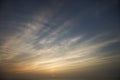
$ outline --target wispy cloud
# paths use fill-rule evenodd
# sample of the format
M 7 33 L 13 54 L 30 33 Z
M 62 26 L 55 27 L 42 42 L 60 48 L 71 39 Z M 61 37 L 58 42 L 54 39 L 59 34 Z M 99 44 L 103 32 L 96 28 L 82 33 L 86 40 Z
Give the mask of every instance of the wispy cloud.
M 107 47 L 112 44 L 116 43 L 120 41 L 120 38 L 118 37 L 111 38 L 109 39 L 105 39 L 111 34 L 100 34 L 95 36 L 88 39 L 85 39 L 85 35 L 81 35 L 72 37 L 62 37 L 65 35 L 70 35 L 67 33 L 71 30 L 70 29 L 66 30 L 66 28 L 72 25 L 73 26 L 72 20 L 69 20 L 67 21 L 56 29 L 51 32 L 52 31 L 49 32 L 49 27 L 44 29 L 45 25 L 41 24 L 27 24 L 25 28 L 19 33 L 9 37 L 4 44 L 3 43 L 1 54 L 2 52 L 0 60 L 1 59 L 0 63 L 4 65 L 2 66 L 6 65 L 16 67 L 15 70 L 25 71 L 29 71 L 33 70 L 34 71 L 49 70 L 53 69 L 57 70 L 69 70 L 87 66 L 95 65 L 99 63 L 99 64 L 103 64 L 104 63 L 109 62 L 109 57 L 113 58 L 115 57 L 110 55 L 108 56 L 104 56 L 105 54 L 109 54 L 102 51 L 103 48 L 104 50 L 104 47 Z M 40 36 L 44 36 L 45 37 L 40 37 Z M 47 35 L 44 34 L 48 33 Z M 34 43 L 37 42 L 37 44 Z M 98 55 L 102 54 L 101 55 L 101 56 Z M 39 31 L 39 35 L 38 33 Z
M 110 37 L 111 33 L 107 34 L 101 33 L 95 35 L 97 36 L 90 36 L 89 38 L 85 38 L 90 34 L 80 34 L 74 35 L 74 36 L 70 34 L 72 31 L 73 27 L 80 23 L 79 22 L 77 16 L 74 16 L 68 19 L 62 19 L 58 16 L 59 17 L 56 17 L 61 9 L 61 4 L 56 7 L 53 6 L 53 10 L 50 9 L 52 8 L 45 8 L 45 11 L 43 10 L 36 12 L 37 14 L 32 15 L 33 20 L 29 23 L 24 24 L 25 27 L 20 28 L 20 32 L 18 32 L 18 33 L 8 37 L 5 41 L 0 48 L 0 63 L 2 67 L 7 66 L 13 70 L 20 72 L 23 71 L 36 71 L 40 72 L 43 70 L 47 70 L 49 71 L 53 69 L 56 70 L 74 70 L 79 68 L 83 69 L 89 66 L 95 66 L 93 65 L 103 64 L 107 63 L 111 61 L 111 59 L 119 58 L 120 56 L 119 54 L 114 56 L 110 54 L 111 50 L 105 52 L 103 48 L 108 47 L 113 44 L 120 42 L 120 38 L 118 37 Z

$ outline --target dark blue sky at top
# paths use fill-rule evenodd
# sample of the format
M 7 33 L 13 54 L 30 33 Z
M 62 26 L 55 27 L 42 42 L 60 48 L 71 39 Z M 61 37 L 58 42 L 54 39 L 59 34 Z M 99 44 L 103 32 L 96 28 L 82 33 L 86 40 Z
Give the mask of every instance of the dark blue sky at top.
M 54 22 L 57 22 L 57 19 L 55 18 L 59 18 L 58 22 L 61 24 L 66 20 L 76 16 L 79 17 L 78 25 L 74 26 L 73 31 L 74 33 L 78 33 L 87 34 L 85 33 L 91 34 L 95 34 L 97 33 L 109 31 L 116 32 L 116 31 L 119 32 L 119 24 L 120 26 L 119 19 L 119 8 L 118 3 L 117 1 L 109 0 L 100 0 L 102 1 L 96 0 L 91 0 L 93 1 L 87 0 L 64 0 L 66 1 L 62 0 L 51 1 L 49 0 L 31 0 L 27 1 L 23 0 L 18 1 L 14 0 L 8 1 L 10 0 L 1 1 L 1 5 L 0 16 L 1 17 L 0 22 L 1 27 L 0 31 L 3 35 L 9 33 L 7 34 L 15 33 L 13 32 L 17 31 L 18 27 L 17 25 L 20 25 L 20 23 L 24 23 L 27 22 L 32 21 L 31 16 L 37 12 L 35 11 L 40 11 L 43 9 L 45 9 L 45 7 L 55 7 L 55 5 L 53 6 L 53 4 L 55 4 L 63 3 L 62 9 L 56 14 L 55 14 L 53 18 L 53 20 L 46 24 L 49 25 Z M 12 22 L 16 22 L 18 24 L 12 24 Z M 17 26 L 15 27 L 9 26 L 11 25 L 15 25 Z M 47 27 L 49 27 L 48 25 Z

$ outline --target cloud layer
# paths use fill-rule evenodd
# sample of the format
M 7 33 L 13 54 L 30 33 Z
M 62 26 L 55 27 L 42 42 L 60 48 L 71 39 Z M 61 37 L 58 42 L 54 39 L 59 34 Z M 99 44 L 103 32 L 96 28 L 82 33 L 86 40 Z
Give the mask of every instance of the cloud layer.
M 81 25 L 83 24 L 81 20 L 83 20 L 86 18 L 86 14 L 95 6 L 90 6 L 90 8 L 85 9 L 82 11 L 78 12 L 79 14 L 74 15 L 74 17 L 71 13 L 68 17 L 63 9 L 65 7 L 64 3 L 60 2 L 62 3 L 56 4 L 59 2 L 53 2 L 51 7 L 44 7 L 44 9 L 37 10 L 37 11 L 33 13 L 30 17 L 32 19 L 28 20 L 25 16 L 21 16 L 21 18 L 25 18 L 25 21 L 21 21 L 19 25 L 16 21 L 12 23 L 17 25 L 18 32 L 17 32 L 6 37 L 3 43 L 1 44 L 0 49 L 0 67 L 2 68 L 6 68 L 3 70 L 7 71 L 24 72 L 36 72 L 40 73 L 47 72 L 47 73 L 52 71 L 59 72 L 75 71 L 79 70 L 81 71 L 88 68 L 96 68 L 93 66 L 100 65 L 106 66 L 106 64 L 111 62 L 120 58 L 119 51 L 119 47 L 115 47 L 113 46 L 120 43 L 120 37 L 115 34 L 117 33 L 113 32 L 103 32 L 97 33 L 93 35 L 89 34 L 89 30 L 90 28 L 85 26 L 88 26 L 86 25 Z M 90 15 L 92 16 L 95 14 L 91 14 L 95 11 L 91 11 Z M 84 28 L 85 29 L 88 28 L 86 31 L 88 31 L 88 32 L 84 32 Z M 92 27 L 93 31 L 97 32 Z M 78 11 L 77 10 L 75 6 L 76 12 Z M 80 30 L 75 30 L 75 29 L 79 29 Z M 68 12 L 72 12 L 70 11 L 68 10 Z M 113 48 L 113 50 L 110 49 Z

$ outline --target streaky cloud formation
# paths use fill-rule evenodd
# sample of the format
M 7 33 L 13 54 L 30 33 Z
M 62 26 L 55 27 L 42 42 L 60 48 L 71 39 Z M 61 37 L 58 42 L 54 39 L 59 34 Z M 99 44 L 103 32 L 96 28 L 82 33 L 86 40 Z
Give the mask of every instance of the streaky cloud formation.
M 39 74 L 40 77 L 44 75 L 46 78 L 49 75 L 56 77 L 56 75 L 60 77 L 61 76 L 66 78 L 66 76 L 73 77 L 74 76 L 81 77 L 89 78 L 92 74 L 96 80 L 97 80 L 99 74 L 101 80 L 106 80 L 112 76 L 110 80 L 118 78 L 118 74 L 120 59 L 119 61 L 120 55 L 120 39 L 119 24 L 120 26 L 119 20 L 117 8 L 118 8 L 118 0 L 113 0 L 91 1 L 87 0 L 83 1 L 77 0 L 76 1 L 72 0 L 50 0 L 52 1 L 46 0 L 34 0 L 26 1 L 22 0 L 17 2 L 15 1 L 2 1 L 2 8 L 0 14 L 1 19 L 0 20 L 0 74 L 6 73 L 10 73 L 16 76 L 18 72 L 19 73 L 27 75 L 34 74 Z M 107 75 L 107 79 L 105 78 Z
M 65 35 L 69 35 L 70 29 L 71 29 L 70 26 L 74 26 L 74 23 L 73 23 L 76 19 L 77 18 L 73 18 L 68 20 L 67 20 L 57 28 L 53 31 L 52 28 L 46 27 L 46 25 L 41 23 L 32 23 L 34 24 L 29 23 L 25 25 L 25 28 L 22 28 L 21 32 L 9 37 L 1 47 L 2 49 L 1 53 L 3 53 L 4 54 L 0 54 L 1 56 L 1 64 L 2 64 L 9 67 L 9 66 L 13 66 L 13 69 L 17 69 L 19 73 L 19 67 L 21 72 L 23 68 L 23 71 L 33 71 L 49 70 L 53 69 L 56 70 L 75 69 L 78 67 L 79 68 L 83 66 L 88 66 L 92 65 L 101 64 L 108 62 L 109 62 L 109 57 L 117 58 L 115 57 L 120 55 L 112 56 L 113 55 L 104 56 L 110 53 L 107 52 L 103 52 L 102 49 L 105 47 L 109 46 L 118 42 L 120 42 L 120 38 L 119 37 L 109 38 L 111 39 L 106 39 L 106 37 L 110 36 L 110 33 L 108 34 L 101 33 L 101 34 L 95 36 L 88 39 L 84 39 L 85 35 L 81 35 L 66 37 L 63 36 Z M 47 19 L 45 16 L 42 20 Z M 46 15 L 47 14 L 43 15 L 42 16 L 42 17 Z M 39 20 L 37 17 L 36 20 Z M 46 34 L 47 32 L 47 36 Z

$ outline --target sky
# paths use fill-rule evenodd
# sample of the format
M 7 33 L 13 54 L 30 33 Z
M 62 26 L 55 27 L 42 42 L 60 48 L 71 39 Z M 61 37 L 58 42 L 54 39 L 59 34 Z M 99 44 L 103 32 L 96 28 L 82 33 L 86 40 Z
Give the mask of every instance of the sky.
M 39 80 L 39 79 L 47 77 L 72 78 L 73 80 L 77 79 L 93 80 L 93 79 L 98 80 L 118 80 L 119 75 L 120 71 L 120 32 L 120 25 L 119 4 L 119 0 L 1 0 L 0 3 L 0 74 L 0 78 L 6 80 L 21 79 L 22 75 L 22 80 L 27 78 Z

